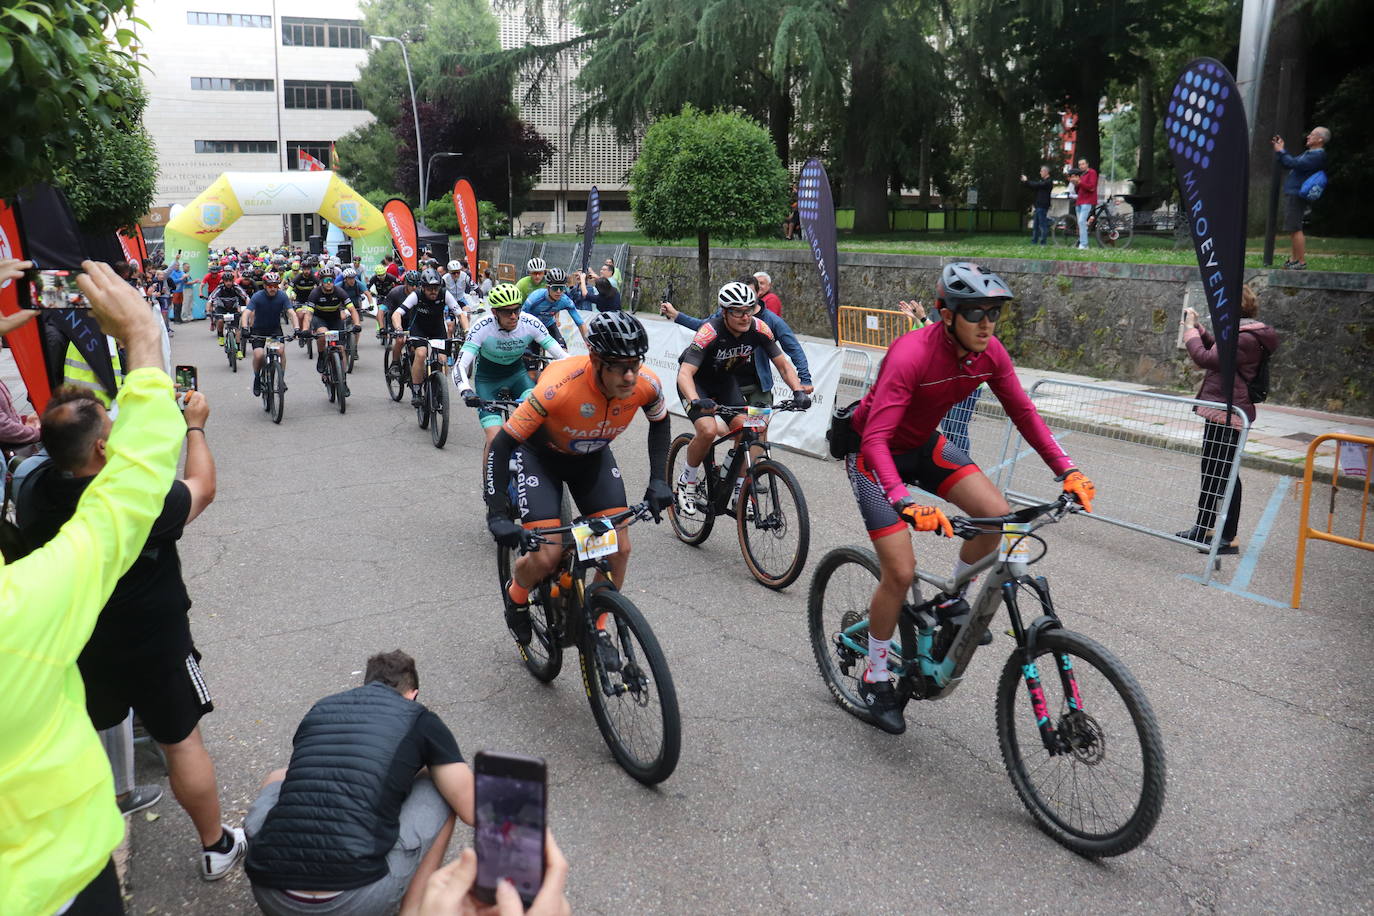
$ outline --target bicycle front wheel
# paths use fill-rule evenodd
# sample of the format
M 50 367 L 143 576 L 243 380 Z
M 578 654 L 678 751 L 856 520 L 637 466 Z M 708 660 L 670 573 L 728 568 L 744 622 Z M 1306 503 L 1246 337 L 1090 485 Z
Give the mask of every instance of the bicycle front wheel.
M 225 350 L 229 366 L 233 372 L 237 373 L 237 359 L 238 343 L 236 333 L 231 329 L 225 333 Z
M 428 386 L 432 417 L 430 430 L 434 447 L 443 448 L 446 442 L 449 430 L 450 414 L 450 389 L 442 372 L 431 372 Z
M 271 375 L 271 382 L 269 393 L 271 400 L 271 415 L 274 423 L 280 424 L 284 414 L 284 396 L 285 392 L 284 367 L 279 361 L 272 366 Z
M 402 399 L 406 387 L 405 383 L 404 368 L 402 362 L 394 358 L 389 345 L 384 352 L 383 365 L 384 376 L 389 395 L 393 401 L 398 402 Z
M 1128 248 L 1133 240 L 1133 216 L 1103 213 L 1098 218 L 1096 229 L 1096 237 L 1100 245 L 1105 248 Z
M 610 652 L 598 651 L 596 629 L 590 625 L 584 634 L 581 655 L 584 683 L 597 725 L 617 762 L 635 779 L 650 786 L 669 778 L 679 761 L 681 738 L 680 714 L 674 687 L 665 657 L 645 618 L 629 600 L 610 587 L 599 587 L 587 597 L 593 622 L 606 614 L 605 631 L 610 637 Z M 613 659 L 602 658 L 603 653 L 617 656 Z
M 1160 815 L 1165 795 L 1166 770 L 1163 744 L 1152 709 L 1139 684 L 1122 663 L 1097 642 L 1062 628 L 1042 633 L 1037 642 L 1035 666 L 1024 666 L 1024 654 L 1018 649 L 1009 656 L 1001 675 L 996 696 L 996 725 L 1002 756 L 1014 787 L 1038 826 L 1054 840 L 1085 857 L 1115 856 L 1134 849 L 1149 836 Z M 1045 706 L 1038 712 L 1025 682 L 1028 676 L 1039 678 Z M 1053 730 L 1054 753 L 1047 749 L 1037 721 L 1046 715 Z
M 710 513 L 709 508 L 698 506 L 696 512 L 690 515 L 681 512 L 676 502 L 668 510 L 669 521 L 674 532 L 679 539 L 690 545 L 699 545 L 705 541 L 711 532 L 715 519 Z M 692 434 L 684 433 L 675 438 L 670 447 L 667 463 L 668 483 L 676 495 L 682 470 L 686 467 L 687 447 L 693 439 Z M 704 467 L 699 473 L 706 474 Z
M 809 515 L 800 485 L 792 471 L 780 463 L 769 459 L 757 463 L 744 483 L 736 502 L 737 533 L 746 565 L 757 580 L 769 588 L 779 590 L 793 583 L 804 569 L 809 547 Z
M 344 356 L 338 349 L 330 350 L 329 367 L 332 390 L 336 396 L 336 402 L 340 414 L 344 414 L 346 410 L 346 400 L 344 360 Z

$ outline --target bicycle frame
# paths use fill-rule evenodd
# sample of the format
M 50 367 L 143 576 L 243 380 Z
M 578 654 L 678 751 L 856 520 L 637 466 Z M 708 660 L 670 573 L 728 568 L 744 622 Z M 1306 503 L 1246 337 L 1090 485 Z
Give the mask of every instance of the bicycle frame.
M 763 439 L 756 428 L 744 426 L 725 434 L 712 442 L 708 455 L 708 463 L 703 472 L 707 474 L 709 498 L 708 511 L 716 515 L 725 514 L 734 491 L 733 483 L 748 475 L 755 461 L 751 450 L 755 445 L 763 450 L 763 460 L 771 456 L 771 449 L 767 440 Z M 719 466 L 715 460 L 715 448 L 728 440 L 736 440 L 735 446 L 723 481 L 716 479 Z

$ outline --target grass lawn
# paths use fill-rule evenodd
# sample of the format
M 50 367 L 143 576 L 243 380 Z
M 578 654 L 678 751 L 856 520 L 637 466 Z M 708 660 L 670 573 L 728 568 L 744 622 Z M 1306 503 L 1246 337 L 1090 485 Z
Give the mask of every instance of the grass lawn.
M 1111 261 L 1134 263 L 1193 265 L 1197 262 L 1191 247 L 1175 249 L 1171 238 L 1137 235 L 1128 249 L 1105 249 L 1095 246 L 1084 252 L 1068 246 L 1030 246 L 1027 235 L 895 232 L 874 236 L 840 233 L 839 248 L 844 251 L 936 256 Z M 1307 260 L 1311 270 L 1374 273 L 1374 238 L 1323 238 L 1309 235 Z M 601 244 L 626 242 L 636 246 L 664 245 L 696 248 L 696 238 L 652 241 L 639 232 L 606 232 L 599 234 Z M 806 248 L 805 243 L 774 237 L 761 237 L 741 240 L 712 239 L 713 246 L 776 249 Z M 1263 236 L 1247 239 L 1247 267 L 1262 268 Z M 1289 252 L 1288 237 L 1281 234 L 1276 240 L 1274 266 L 1281 267 Z M 544 240 L 581 241 L 580 234 L 543 235 Z

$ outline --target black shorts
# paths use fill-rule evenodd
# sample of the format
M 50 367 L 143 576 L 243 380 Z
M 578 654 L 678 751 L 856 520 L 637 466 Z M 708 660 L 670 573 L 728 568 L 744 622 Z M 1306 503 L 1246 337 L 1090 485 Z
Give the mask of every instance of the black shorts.
M 758 406 L 771 406 L 771 391 L 765 404 L 759 394 L 757 379 L 742 385 L 738 375 L 725 375 L 706 380 L 697 380 L 696 385 L 699 399 L 712 399 L 717 405 L 732 406 L 751 405 Z M 679 394 L 682 405 L 689 421 L 694 423 L 698 419 L 709 414 L 692 405 L 679 388 Z M 744 388 L 752 389 L 754 396 L 747 399 Z
M 1287 233 L 1302 231 L 1304 218 L 1308 209 L 1308 203 L 1299 195 L 1285 194 L 1284 196 L 1281 231 Z
M 343 318 L 343 309 L 331 312 L 312 312 L 311 323 L 311 331 L 316 332 L 323 330 L 344 331 Z
M 200 653 L 192 646 L 187 652 L 171 651 L 164 655 L 138 657 L 97 655 L 88 649 L 78 661 L 85 684 L 87 709 L 93 725 L 98 730 L 114 727 L 124 720 L 130 708 L 138 715 L 149 735 L 160 744 L 175 744 L 187 738 L 203 716 L 213 710 L 213 702 L 199 667 Z
M 951 443 L 938 430 L 919 448 L 892 456 L 902 480 L 943 499 L 955 484 L 979 469 L 964 451 Z M 883 487 L 859 452 L 846 456 L 846 471 L 866 528 L 872 540 L 903 529 L 905 524 L 893 508 Z
M 521 524 L 531 528 L 541 523 L 559 523 L 563 488 L 565 484 L 580 515 L 586 516 L 609 515 L 627 508 L 626 494 L 620 470 L 609 448 L 603 448 L 589 455 L 573 456 L 521 445 L 512 454 L 513 471 L 511 476 L 515 489 L 515 504 L 519 511 Z
M 281 336 L 281 329 L 279 325 L 271 328 L 262 328 L 254 327 L 249 330 L 248 335 L 249 342 L 252 349 L 257 350 L 265 348 L 265 343 L 268 337 L 277 337 Z

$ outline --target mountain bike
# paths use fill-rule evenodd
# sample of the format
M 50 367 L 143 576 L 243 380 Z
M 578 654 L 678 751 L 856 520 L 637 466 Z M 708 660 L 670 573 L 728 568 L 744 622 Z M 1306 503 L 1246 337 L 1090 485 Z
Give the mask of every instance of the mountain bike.
M 322 350 L 325 362 L 324 370 L 321 376 L 327 391 L 330 402 L 336 404 L 340 414 L 346 413 L 346 404 L 349 391 L 346 380 L 347 340 L 342 338 L 352 338 L 355 331 L 360 333 L 361 329 L 356 327 L 351 330 L 338 331 L 325 329 Z
M 293 333 L 265 337 L 265 356 L 262 368 L 257 373 L 256 380 L 260 390 L 264 410 L 270 413 L 274 423 L 280 424 L 284 413 L 284 396 L 286 389 L 282 351 L 286 341 L 295 337 Z
M 411 376 L 410 369 L 413 358 L 413 350 L 410 345 L 408 331 L 389 329 L 385 331 L 384 343 L 383 372 L 389 395 L 394 402 L 400 402 L 408 388 Z M 394 357 L 392 344 L 397 338 L 405 341 L 399 359 Z
M 679 540 L 694 546 L 703 543 L 711 533 L 716 517 L 730 514 L 735 518 L 738 540 L 748 569 L 761 584 L 776 590 L 792 584 L 804 569 L 809 547 L 809 517 L 803 492 L 795 475 L 785 465 L 771 457 L 771 446 L 761 437 L 774 411 L 798 410 L 790 400 L 771 407 L 717 406 L 715 414 L 723 419 L 744 415 L 744 426 L 715 440 L 702 466 L 696 487 L 696 514 L 683 513 L 676 502 L 668 511 L 671 525 Z M 668 455 L 668 482 L 676 493 L 693 433 L 683 433 L 673 440 Z M 723 465 L 715 464 L 715 447 L 729 440 L 736 440 Z M 762 450 L 762 457 L 755 458 L 753 450 Z
M 344 322 L 344 329 L 347 334 L 345 350 L 346 359 L 345 366 L 346 373 L 351 374 L 354 370 L 358 357 L 358 340 L 361 335 L 362 325 L 353 325 L 350 318 L 345 317 Z
M 563 543 L 563 556 L 554 573 L 529 592 L 534 638 L 519 651 L 528 671 L 541 682 L 549 683 L 561 672 L 564 649 L 578 649 L 583 686 L 600 732 L 618 763 L 635 779 L 650 786 L 669 778 L 679 759 L 681 743 L 680 710 L 666 659 L 645 617 L 608 578 L 585 584 L 586 572 L 596 570 L 609 576 L 609 558 L 617 552 L 617 532 L 633 522 L 652 517 L 644 502 L 611 517 L 572 520 L 569 524 L 527 532 L 522 552 L 550 543 Z M 512 574 L 516 550 L 498 546 L 498 585 L 503 591 Z
M 417 421 L 421 429 L 430 429 L 432 441 L 436 448 L 443 448 L 448 436 L 450 421 L 450 390 L 447 381 L 448 355 L 451 347 L 456 353 L 458 342 L 451 338 L 426 340 L 428 349 L 425 367 L 425 377 L 422 382 L 421 403 L 416 407 Z M 408 373 L 405 378 L 408 382 L 410 378 Z
M 237 363 L 240 357 L 240 350 L 242 345 L 240 339 L 241 331 L 239 325 L 239 311 L 221 313 L 223 324 L 223 349 L 226 355 L 229 366 L 233 372 L 237 373 Z
M 1030 506 L 1002 517 L 949 519 L 956 535 L 965 539 L 1000 530 L 1001 547 L 952 580 L 917 570 L 888 655 L 900 702 L 943 699 L 957 688 L 1000 603 L 1006 605 L 1016 646 L 1003 666 L 996 692 L 995 725 L 1003 761 L 1016 792 L 1038 826 L 1056 841 L 1085 857 L 1115 856 L 1134 849 L 1151 834 L 1163 807 L 1166 777 L 1165 754 L 1155 715 L 1139 683 L 1116 657 L 1095 641 L 1063 628 L 1044 576 L 1030 576 L 1028 569 L 1048 553 L 1048 543 L 1034 531 L 1079 509 L 1069 496 L 1052 503 Z M 866 548 L 842 547 L 825 554 L 812 579 L 808 607 L 810 641 L 821 674 L 840 707 L 866 721 L 870 718 L 857 688 L 866 666 L 869 605 L 880 575 L 876 555 Z M 982 572 L 988 573 L 971 606 L 960 594 L 962 587 Z M 1026 626 L 1018 602 L 1026 595 L 1039 604 L 1041 613 Z M 922 601 L 921 581 L 937 588 L 932 600 Z M 1041 681 L 1041 664 L 1054 672 Z
M 1088 222 L 1089 232 L 1093 234 L 1102 248 L 1125 248 L 1130 246 L 1134 233 L 1134 213 L 1123 209 L 1113 202 L 1120 201 L 1120 197 L 1113 197 L 1095 206 L 1089 215 Z M 1077 246 L 1078 230 L 1076 209 L 1071 200 L 1068 213 L 1050 219 L 1051 244 Z

